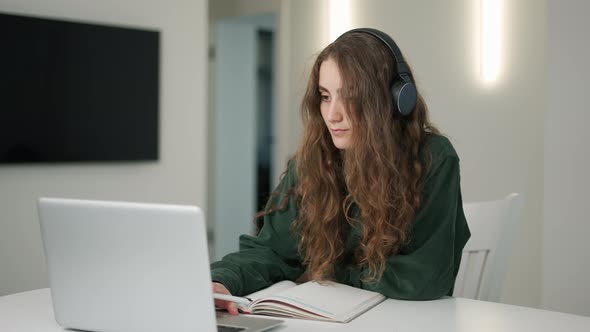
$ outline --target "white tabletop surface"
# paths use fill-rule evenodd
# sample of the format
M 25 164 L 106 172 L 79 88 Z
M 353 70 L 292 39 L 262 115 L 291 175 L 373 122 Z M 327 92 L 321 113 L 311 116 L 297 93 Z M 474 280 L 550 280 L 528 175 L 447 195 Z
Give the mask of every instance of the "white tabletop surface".
M 321 322 L 287 319 L 284 325 L 275 330 L 280 331 L 416 331 L 456 332 L 467 331 L 500 331 L 504 332 L 517 331 L 551 332 L 568 331 L 590 331 L 590 317 L 562 313 L 510 305 L 458 298 L 445 298 L 440 300 L 419 302 L 411 301 L 387 300 L 376 307 L 347 324 Z M 51 298 L 49 289 L 42 289 L 0 297 L 0 332 L 48 332 L 65 331 L 54 320 Z

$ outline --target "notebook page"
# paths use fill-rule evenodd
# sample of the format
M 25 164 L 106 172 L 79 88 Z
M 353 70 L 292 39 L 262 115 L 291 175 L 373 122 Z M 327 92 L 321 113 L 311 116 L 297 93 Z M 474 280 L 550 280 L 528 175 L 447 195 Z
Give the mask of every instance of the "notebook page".
M 253 301 L 264 297 L 268 297 L 272 295 L 293 287 L 297 285 L 297 284 L 291 281 L 287 280 L 283 280 L 268 287 L 245 296 Z
M 323 316 L 331 317 L 337 320 L 346 321 L 350 320 L 374 305 L 384 300 L 384 296 L 378 293 L 357 288 L 350 286 L 332 282 L 320 284 L 314 281 L 311 281 L 306 283 L 290 288 L 275 295 L 272 298 L 291 304 Z

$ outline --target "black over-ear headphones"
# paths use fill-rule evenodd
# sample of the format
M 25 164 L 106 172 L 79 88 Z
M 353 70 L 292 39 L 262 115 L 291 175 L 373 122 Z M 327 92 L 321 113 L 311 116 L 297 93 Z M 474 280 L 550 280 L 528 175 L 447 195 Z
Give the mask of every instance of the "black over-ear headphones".
M 408 66 L 405 61 L 399 48 L 390 36 L 379 30 L 371 28 L 358 28 L 345 32 L 343 35 L 355 32 L 366 33 L 383 42 L 391 52 L 393 56 L 397 72 L 390 89 L 393 100 L 393 105 L 394 111 L 396 111 L 403 115 L 408 115 L 413 111 L 416 105 L 417 97 L 417 91 Z

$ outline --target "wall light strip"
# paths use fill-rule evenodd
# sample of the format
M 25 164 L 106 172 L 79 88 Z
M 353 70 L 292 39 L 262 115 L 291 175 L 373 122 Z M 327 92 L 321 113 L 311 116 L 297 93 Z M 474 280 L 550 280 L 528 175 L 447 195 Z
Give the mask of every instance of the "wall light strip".
M 330 41 L 333 41 L 343 33 L 350 29 L 350 0 L 330 0 L 329 4 L 330 18 L 330 29 L 329 31 Z
M 497 79 L 500 65 L 501 41 L 501 0 L 481 0 L 481 74 L 484 81 L 492 81 Z

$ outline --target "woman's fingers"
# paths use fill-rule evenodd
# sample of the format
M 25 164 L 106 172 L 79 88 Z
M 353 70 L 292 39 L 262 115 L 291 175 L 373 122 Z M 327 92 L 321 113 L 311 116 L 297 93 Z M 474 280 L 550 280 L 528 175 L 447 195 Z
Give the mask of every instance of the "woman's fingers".
M 228 312 L 229 313 L 233 315 L 238 315 L 239 311 L 237 306 L 234 302 L 224 301 L 228 303 L 227 304 L 226 308 Z
M 217 300 L 216 298 L 215 302 L 215 306 L 219 308 L 227 310 L 230 314 L 234 315 L 238 315 L 238 308 L 236 304 L 234 302 L 222 300 Z M 212 289 L 214 293 L 217 293 L 231 295 L 231 294 L 222 283 L 213 282 L 212 285 Z

